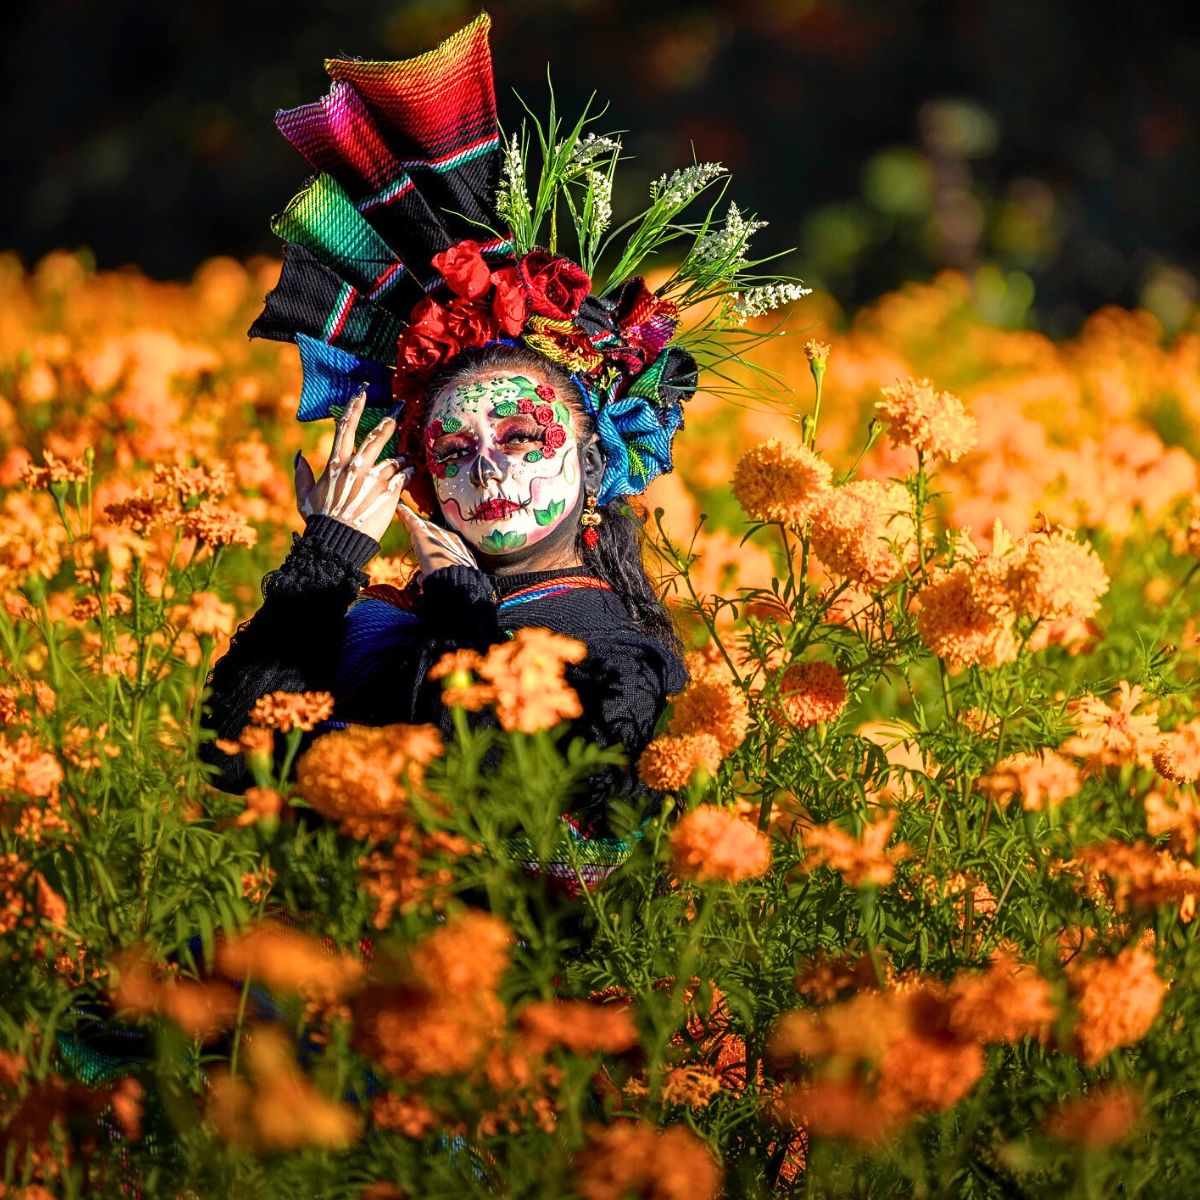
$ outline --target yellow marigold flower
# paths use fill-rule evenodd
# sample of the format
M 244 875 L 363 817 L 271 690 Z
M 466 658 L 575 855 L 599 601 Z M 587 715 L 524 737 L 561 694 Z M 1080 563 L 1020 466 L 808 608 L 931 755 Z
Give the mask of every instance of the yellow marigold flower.
M 894 445 L 911 447 L 930 460 L 943 458 L 951 462 L 956 461 L 975 446 L 977 439 L 976 420 L 967 414 L 961 401 L 949 392 L 936 393 L 928 379 L 917 380 L 910 377 L 895 386 L 881 389 L 884 398 L 874 406 L 889 426 L 889 435 Z
M 796 526 L 804 525 L 811 517 L 815 506 L 830 490 L 832 470 L 829 464 L 801 443 L 773 438 L 751 449 L 737 463 L 732 482 L 732 491 L 743 509 L 753 521 L 774 521 Z
M 677 736 L 661 736 L 651 741 L 639 756 L 637 767 L 639 779 L 649 787 L 666 792 L 676 792 L 687 786 L 697 771 L 702 770 L 710 775 L 716 773 L 722 759 L 720 744 L 711 733 Z
M 250 709 L 248 716 L 249 724 L 288 733 L 293 729 L 312 731 L 318 723 L 330 717 L 333 711 L 334 701 L 331 693 L 318 691 L 294 693 L 280 690 L 261 696 Z
M 688 1129 L 678 1125 L 660 1129 L 643 1122 L 621 1121 L 606 1128 L 594 1126 L 590 1129 L 590 1145 L 578 1155 L 577 1189 L 584 1200 L 622 1200 L 631 1195 L 645 1197 L 649 1200 L 716 1200 L 722 1181 L 721 1170 L 702 1141 Z
M 730 679 L 709 671 L 691 681 L 673 701 L 673 711 L 668 726 L 670 733 L 680 736 L 707 734 L 717 739 L 722 757 L 728 756 L 742 743 L 749 729 L 750 717 L 748 702 L 740 687 Z
M 1126 1138 L 1136 1129 L 1142 1112 L 1142 1098 L 1127 1087 L 1117 1084 L 1105 1084 L 1086 1096 L 1064 1101 L 1050 1112 L 1046 1120 L 1045 1129 L 1048 1135 L 1059 1140 L 1073 1142 L 1092 1149 L 1102 1149 Z
M 1018 648 L 1013 628 L 1012 612 L 994 603 L 994 595 L 985 577 L 982 587 L 975 564 L 961 561 L 952 568 L 939 570 L 918 593 L 919 604 L 918 631 L 929 650 L 955 668 L 969 665 L 994 666 L 1015 660 Z
M 1115 1049 L 1139 1041 L 1148 1033 L 1158 1014 L 1167 985 L 1157 974 L 1155 954 L 1132 945 L 1113 957 L 1087 959 L 1071 964 L 1067 970 L 1078 1019 L 1075 1029 L 1075 1041 L 1079 1055 L 1087 1066 L 1094 1066 Z
M 728 810 L 709 805 L 703 805 L 682 816 L 669 838 L 674 867 L 680 876 L 700 883 L 713 882 L 736 883 L 763 875 L 770 867 L 770 843 L 753 825 Z
M 847 691 L 841 675 L 832 664 L 819 661 L 792 663 L 784 670 L 779 681 L 780 702 L 787 720 L 795 727 L 804 729 L 821 722 L 828 722 L 836 719 L 845 708 L 847 701 Z
M 1167 734 L 1164 739 L 1153 752 L 1152 759 L 1155 770 L 1162 778 L 1175 783 L 1192 783 L 1200 779 L 1200 717 L 1178 726 Z
M 518 1023 L 531 1050 L 542 1055 L 558 1045 L 573 1053 L 583 1055 L 599 1052 L 617 1054 L 625 1051 L 638 1044 L 638 1034 L 630 1008 L 619 1004 L 602 1004 L 579 1000 L 533 1001 L 521 1013 Z
M 1021 797 L 1022 807 L 1027 811 L 1042 811 L 1049 806 L 1060 804 L 1077 793 L 1081 784 L 1081 775 L 1077 766 L 1061 754 L 1049 749 L 1040 754 L 1020 753 L 1006 757 L 986 776 L 980 779 L 979 784 L 982 791 L 1000 803 L 1006 804 L 1016 796 Z
M 813 551 L 830 572 L 869 587 L 883 587 L 901 575 L 905 567 L 916 560 L 916 539 L 909 493 L 903 484 L 862 480 L 829 490 L 812 514 L 811 543 Z
M 1017 612 L 1036 619 L 1059 620 L 1085 620 L 1098 612 L 1101 597 L 1108 590 L 1109 580 L 1103 565 L 1090 544 L 1076 542 L 1063 530 L 1046 534 L 1035 534 L 1022 545 L 1019 559 L 1009 573 L 1009 586 Z
M 893 811 L 864 827 L 861 839 L 852 836 L 833 823 L 805 827 L 801 836 L 806 857 L 801 869 L 807 873 L 821 866 L 828 866 L 841 873 L 847 884 L 855 888 L 869 882 L 881 887 L 888 885 L 894 877 L 894 863 L 911 853 L 903 842 L 888 850 L 884 849 L 899 815 Z
M 961 972 L 950 985 L 950 1027 L 960 1037 L 985 1044 L 996 1042 L 1016 1042 L 1028 1037 L 1045 1038 L 1058 1014 L 1050 983 L 1032 966 L 1020 963 L 1007 954 L 998 952 L 986 972 Z
M 524 628 L 516 631 L 512 639 L 491 648 L 478 668 L 478 674 L 493 688 L 496 716 L 503 730 L 530 733 L 553 727 L 563 720 L 581 716 L 582 708 L 577 693 L 565 682 L 564 672 L 566 664 L 581 662 L 588 652 L 585 643 L 544 629 Z
M 297 761 L 295 779 L 300 794 L 321 814 L 339 822 L 348 835 L 356 837 L 378 836 L 394 830 L 397 821 L 403 821 L 409 796 L 421 787 L 426 767 L 445 752 L 437 727 L 396 724 L 379 727 L 354 726 L 319 736 Z

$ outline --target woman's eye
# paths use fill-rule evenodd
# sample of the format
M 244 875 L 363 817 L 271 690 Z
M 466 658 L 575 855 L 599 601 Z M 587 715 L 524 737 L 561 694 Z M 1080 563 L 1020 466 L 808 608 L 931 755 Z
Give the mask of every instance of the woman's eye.
M 438 448 L 433 451 L 432 456 L 437 463 L 446 463 L 468 456 L 471 451 L 471 447 L 460 443 Z
M 536 430 L 514 430 L 504 435 L 501 439 L 501 444 L 506 446 L 510 444 L 544 440 L 544 435 L 540 427 Z

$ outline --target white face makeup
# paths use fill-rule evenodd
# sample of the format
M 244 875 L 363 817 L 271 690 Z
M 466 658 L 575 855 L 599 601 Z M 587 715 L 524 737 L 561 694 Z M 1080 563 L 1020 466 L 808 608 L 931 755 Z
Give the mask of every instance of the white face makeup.
M 444 519 L 471 546 L 491 556 L 511 554 L 546 538 L 574 510 L 581 488 L 578 447 L 568 407 L 549 385 L 541 384 L 519 370 L 497 369 L 484 377 L 441 392 L 431 405 L 424 435 L 425 456 Z

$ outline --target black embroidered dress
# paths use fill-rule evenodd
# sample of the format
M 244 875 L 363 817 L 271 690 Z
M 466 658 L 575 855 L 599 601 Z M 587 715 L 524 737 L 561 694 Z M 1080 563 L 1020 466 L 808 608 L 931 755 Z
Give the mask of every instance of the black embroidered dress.
M 441 684 L 426 677 L 429 669 L 445 652 L 462 647 L 484 651 L 520 627 L 543 627 L 581 640 L 589 649 L 583 662 L 567 665 L 566 678 L 579 695 L 584 714 L 571 723 L 571 732 L 603 746 L 623 744 L 631 766 L 599 780 L 592 798 L 574 814 L 602 833 L 607 799 L 637 788 L 632 765 L 651 737 L 668 695 L 679 692 L 687 679 L 678 656 L 636 627 L 620 598 L 598 580 L 573 568 L 492 577 L 475 568 L 447 567 L 426 575 L 419 590 L 373 589 L 388 599 L 358 595 L 369 581 L 362 568 L 379 549 L 377 541 L 330 516 L 310 516 L 303 536 L 297 535 L 283 565 L 263 578 L 264 604 L 238 631 L 208 677 L 211 692 L 204 724 L 222 738 L 236 740 L 256 699 L 271 691 L 330 691 L 335 697 L 334 717 L 323 729 L 345 724 L 432 723 L 448 737 L 452 730 L 451 714 L 441 702 Z M 240 792 L 254 782 L 240 757 L 226 755 L 209 742 L 202 747 L 202 758 L 220 769 L 213 783 L 225 791 Z M 474 721 L 491 719 L 483 713 L 471 715 Z

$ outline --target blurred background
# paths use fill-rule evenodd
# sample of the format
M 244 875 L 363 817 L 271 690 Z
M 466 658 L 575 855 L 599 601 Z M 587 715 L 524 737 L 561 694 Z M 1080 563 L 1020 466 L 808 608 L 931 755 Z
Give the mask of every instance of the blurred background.
M 545 110 L 547 62 L 563 108 L 573 114 L 593 90 L 611 105 L 596 131 L 629 130 L 618 198 L 633 208 L 651 179 L 696 157 L 723 161 L 735 175 L 731 197 L 771 222 L 755 243 L 762 252 L 788 251 L 781 267 L 828 291 L 849 311 L 901 283 L 953 266 L 970 274 L 979 316 L 998 325 L 1071 335 L 1088 313 L 1107 303 L 1148 308 L 1170 333 L 1194 318 L 1200 298 L 1200 43 L 1194 6 L 1167 0 L 946 0 L 940 4 L 915 0 L 492 0 L 493 46 L 501 120 L 511 128 L 520 118 L 514 87 L 540 112 Z M 0 194 L 0 248 L 16 250 L 28 264 L 53 248 L 84 249 L 102 269 L 134 264 L 157 279 L 186 278 L 207 257 L 278 252 L 266 221 L 299 189 L 308 169 L 272 126 L 274 110 L 314 99 L 326 90 L 325 56 L 405 57 L 429 48 L 480 11 L 478 4 L 444 0 L 191 0 L 151 5 L 142 0 L 45 0 L 7 10 L 2 155 L 9 183 Z

